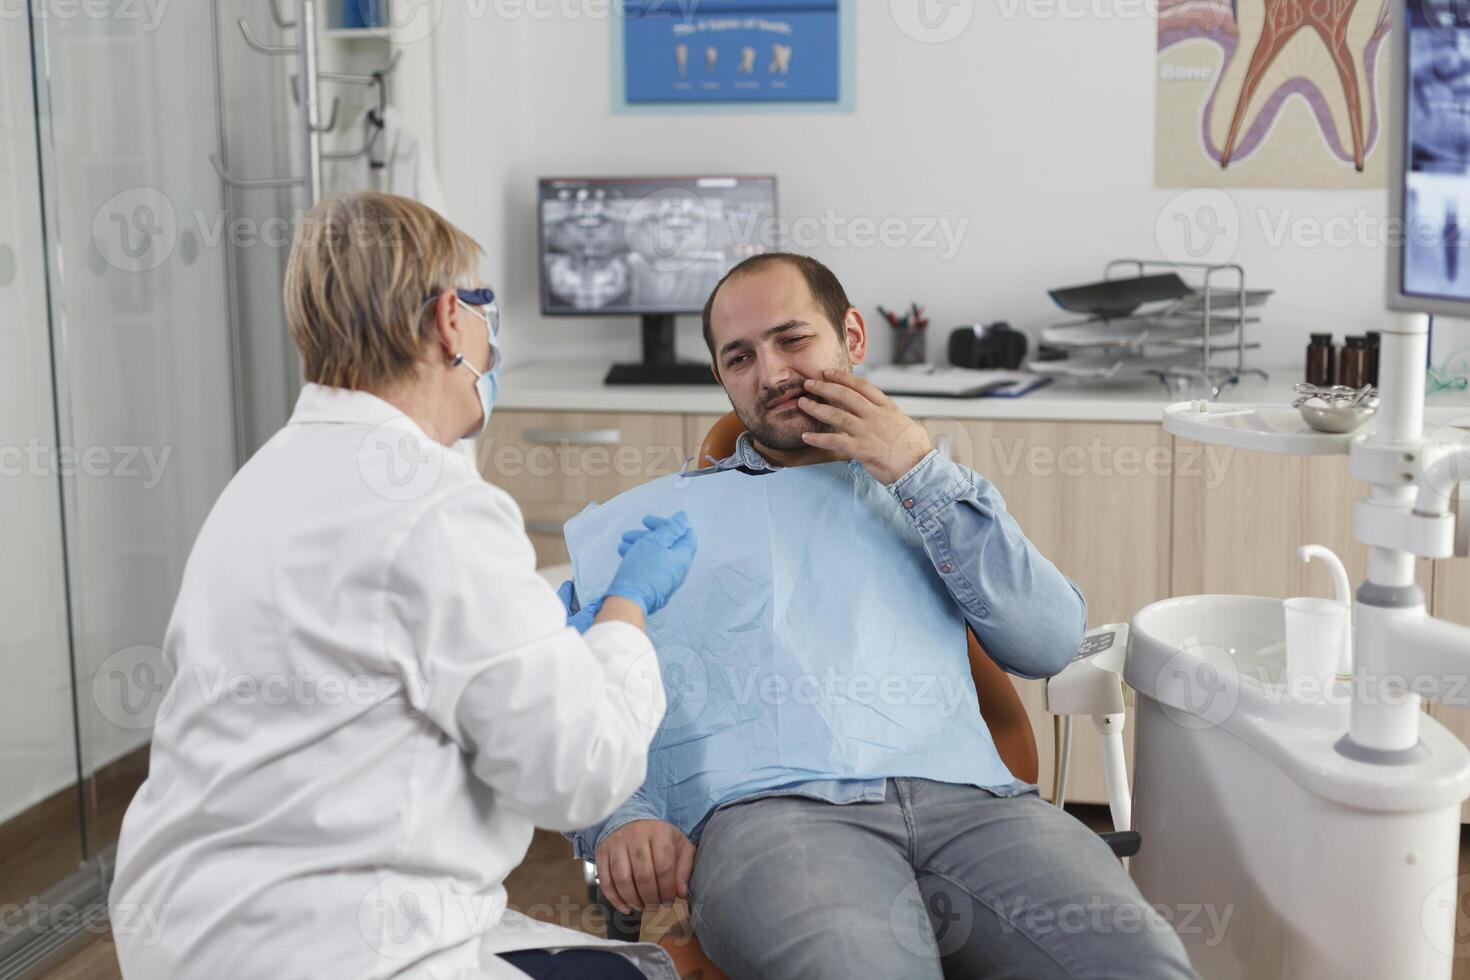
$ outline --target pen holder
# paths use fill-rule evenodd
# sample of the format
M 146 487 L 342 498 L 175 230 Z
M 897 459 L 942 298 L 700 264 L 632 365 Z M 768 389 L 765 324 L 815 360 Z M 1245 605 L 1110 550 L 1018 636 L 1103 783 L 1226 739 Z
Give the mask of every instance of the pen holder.
M 877 308 L 894 333 L 893 364 L 898 365 L 921 365 L 927 363 L 925 333 L 929 323 L 923 307 L 915 302 L 903 316 L 882 306 Z
M 921 328 L 894 329 L 894 344 L 893 363 L 897 365 L 919 365 L 927 363 L 926 332 Z

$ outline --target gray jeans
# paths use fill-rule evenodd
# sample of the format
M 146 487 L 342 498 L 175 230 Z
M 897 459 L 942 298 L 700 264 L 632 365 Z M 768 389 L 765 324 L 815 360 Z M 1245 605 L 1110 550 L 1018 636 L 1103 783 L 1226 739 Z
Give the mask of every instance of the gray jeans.
M 1002 799 L 978 789 L 917 779 L 890 779 L 883 803 L 834 804 L 799 797 L 772 797 L 726 807 L 712 816 L 701 837 L 690 887 L 693 925 L 707 954 L 736 980 L 791 978 L 981 978 L 1028 980 L 1051 978 L 1196 978 L 1179 939 L 1160 912 L 1148 906 L 1109 847 L 1079 821 L 1030 794 Z

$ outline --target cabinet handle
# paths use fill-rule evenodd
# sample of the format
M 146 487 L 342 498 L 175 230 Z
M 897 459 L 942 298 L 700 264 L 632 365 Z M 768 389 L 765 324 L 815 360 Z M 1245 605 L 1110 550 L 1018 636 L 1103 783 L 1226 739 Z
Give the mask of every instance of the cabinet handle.
M 620 429 L 605 429 L 581 431 L 567 430 L 534 429 L 522 431 L 521 436 L 528 443 L 542 445 L 616 446 L 622 443 Z
M 564 523 L 557 521 L 537 521 L 525 521 L 525 529 L 529 534 L 560 535 L 564 533 Z

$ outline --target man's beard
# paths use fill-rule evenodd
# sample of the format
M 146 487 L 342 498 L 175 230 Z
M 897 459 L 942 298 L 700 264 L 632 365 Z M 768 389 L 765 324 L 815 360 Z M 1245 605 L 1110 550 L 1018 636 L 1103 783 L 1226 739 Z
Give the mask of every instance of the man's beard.
M 834 431 L 829 424 L 818 420 L 797 407 L 783 411 L 777 417 L 770 414 L 770 407 L 796 393 L 804 393 L 804 379 L 795 382 L 766 397 L 749 413 L 736 410 L 737 414 L 754 440 L 760 445 L 770 449 L 786 452 L 812 448 L 802 438 L 803 433 L 812 432 L 828 433 Z

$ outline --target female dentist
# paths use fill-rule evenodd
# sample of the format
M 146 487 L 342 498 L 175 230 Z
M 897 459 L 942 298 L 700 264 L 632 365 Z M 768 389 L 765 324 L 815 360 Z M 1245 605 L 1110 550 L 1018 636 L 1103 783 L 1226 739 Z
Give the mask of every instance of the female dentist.
M 481 249 L 436 213 L 405 198 L 368 192 L 324 203 L 309 212 L 289 258 L 285 291 L 287 319 L 308 379 L 290 422 L 245 465 L 222 493 L 194 543 L 163 648 L 174 677 L 157 713 L 148 778 L 128 809 L 121 832 L 111 904 L 115 922 L 146 921 L 155 927 L 116 935 L 119 962 L 128 980 L 345 978 L 676 977 L 667 956 L 655 946 L 614 944 L 507 912 L 504 879 L 526 854 L 534 827 L 574 830 L 603 820 L 644 782 L 648 746 L 665 711 L 665 696 L 644 622 L 682 584 L 697 546 L 681 514 L 638 538 L 607 595 L 574 618 L 539 576 L 517 505 L 452 447 L 484 430 L 499 386 L 498 316 L 491 292 L 473 289 Z

